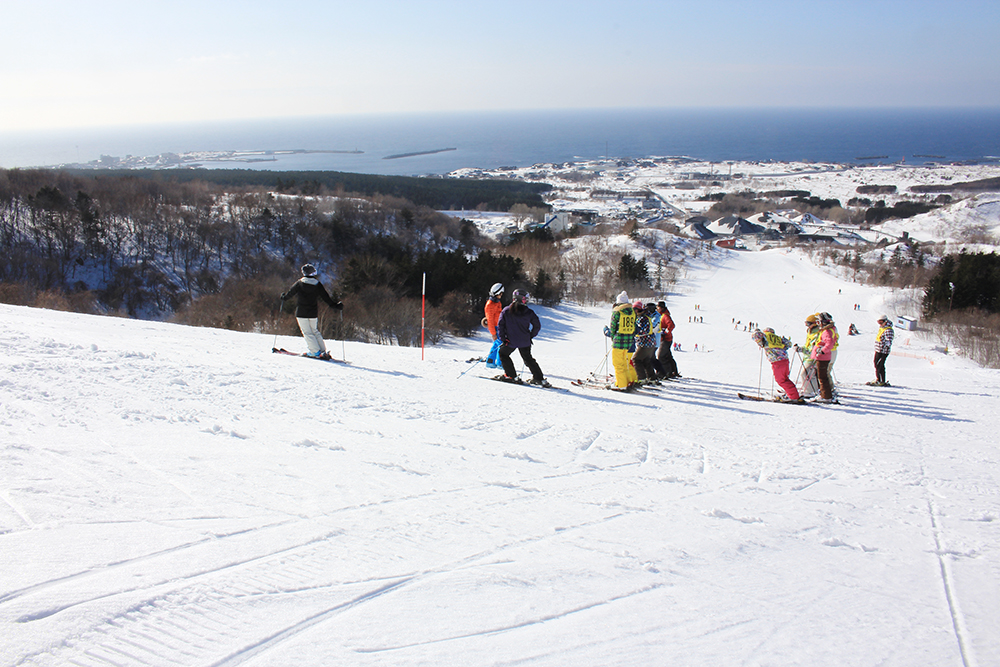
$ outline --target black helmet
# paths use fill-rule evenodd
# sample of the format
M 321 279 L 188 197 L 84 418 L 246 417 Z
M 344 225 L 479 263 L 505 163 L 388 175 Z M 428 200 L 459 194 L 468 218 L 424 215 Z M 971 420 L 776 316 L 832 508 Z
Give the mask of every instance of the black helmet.
M 831 315 L 826 312 L 821 312 L 818 318 L 820 323 L 825 326 L 832 323 L 833 319 Z
M 306 264 L 301 267 L 302 276 L 307 277 L 313 277 L 317 275 L 317 271 L 315 267 L 311 264 Z
M 526 291 L 518 289 L 513 292 L 512 299 L 512 303 L 519 304 L 527 304 L 530 298 L 530 294 Z

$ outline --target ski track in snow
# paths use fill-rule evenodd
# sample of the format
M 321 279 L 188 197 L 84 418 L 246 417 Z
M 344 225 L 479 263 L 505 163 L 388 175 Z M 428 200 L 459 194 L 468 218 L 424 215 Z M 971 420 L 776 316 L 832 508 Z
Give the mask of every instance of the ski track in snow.
M 735 395 L 771 381 L 748 334 L 733 329 L 729 319 L 758 319 L 801 341 L 798 290 L 838 303 L 876 303 L 882 292 L 836 281 L 791 255 L 761 253 L 713 259 L 670 299 L 684 350 L 676 355 L 685 379 L 647 392 L 548 391 L 457 378 L 453 359 L 481 354 L 482 340 L 450 341 L 420 364 L 418 351 L 347 344 L 350 366 L 269 354 L 271 337 L 0 306 L 0 347 L 10 369 L 0 381 L 0 424 L 5 430 L 0 498 L 0 665 L 573 664 L 810 664 L 999 665 L 1000 508 L 993 408 L 1000 392 L 996 375 L 920 346 L 915 355 L 890 357 L 890 389 L 869 388 L 871 333 L 844 340 L 837 366 L 842 405 L 796 406 L 740 401 Z M 535 355 L 552 381 L 564 387 L 606 352 L 600 331 L 608 311 L 567 305 L 561 314 L 539 308 L 544 324 Z M 752 282 L 733 277 L 749 271 L 774 287 L 766 299 Z M 696 302 L 706 324 L 685 323 Z

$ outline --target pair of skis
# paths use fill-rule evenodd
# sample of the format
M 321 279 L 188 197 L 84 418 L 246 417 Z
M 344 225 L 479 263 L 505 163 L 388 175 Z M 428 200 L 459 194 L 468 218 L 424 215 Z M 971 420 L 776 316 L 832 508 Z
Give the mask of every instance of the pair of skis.
M 292 356 L 301 357 L 322 361 L 347 364 L 348 362 L 345 360 L 333 358 L 328 352 L 323 355 L 316 357 L 317 356 L 312 356 L 306 353 L 297 353 L 281 348 L 272 348 L 272 353 L 281 354 Z
M 547 380 L 542 384 L 533 383 L 524 381 L 519 378 L 512 380 L 503 375 L 498 375 L 493 377 L 483 376 L 479 376 L 485 379 L 491 380 L 507 384 L 516 385 L 529 387 L 533 387 L 541 389 L 552 389 L 564 391 L 567 389 L 560 387 L 556 387 L 552 385 Z
M 786 404 L 803 405 L 839 404 L 839 401 L 835 399 L 830 400 L 816 399 L 806 399 L 802 398 L 795 400 L 776 398 L 771 399 L 760 396 L 738 393 L 738 399 L 762 402 L 770 402 Z

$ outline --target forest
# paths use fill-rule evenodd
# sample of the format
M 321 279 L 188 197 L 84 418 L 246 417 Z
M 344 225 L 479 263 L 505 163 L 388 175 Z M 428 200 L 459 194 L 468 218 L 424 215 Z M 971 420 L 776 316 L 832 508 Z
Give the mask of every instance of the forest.
M 321 326 L 328 336 L 410 346 L 420 339 L 419 313 L 423 274 L 427 273 L 428 333 L 432 343 L 448 332 L 467 336 L 480 325 L 481 297 L 495 280 L 532 289 L 541 300 L 556 301 L 560 294 L 543 271 L 529 280 L 521 261 L 479 234 L 474 224 L 441 214 L 433 207 L 398 196 L 406 193 L 421 201 L 450 205 L 515 206 L 541 208 L 538 190 L 521 183 L 456 181 L 451 189 L 440 187 L 440 179 L 426 179 L 427 191 L 422 193 L 405 179 L 358 176 L 358 181 L 337 181 L 335 195 L 324 184 L 285 172 L 207 172 L 207 180 L 191 172 L 122 173 L 0 169 L 0 298 L 2 302 L 239 329 L 293 334 L 298 330 L 291 315 L 294 304 L 281 304 L 278 298 L 299 276 L 299 267 L 308 261 L 321 268 L 323 282 L 347 304 L 342 319 L 325 313 Z M 346 191 L 345 183 L 355 183 L 363 192 Z

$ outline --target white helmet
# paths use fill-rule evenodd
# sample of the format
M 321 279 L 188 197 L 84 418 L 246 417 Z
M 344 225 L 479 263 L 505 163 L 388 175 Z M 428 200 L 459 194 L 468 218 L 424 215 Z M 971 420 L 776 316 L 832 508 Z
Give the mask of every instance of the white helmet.
M 491 287 L 489 292 L 490 296 L 497 297 L 501 297 L 504 291 L 504 287 L 502 283 L 498 282 Z

